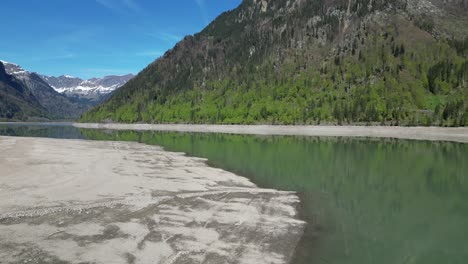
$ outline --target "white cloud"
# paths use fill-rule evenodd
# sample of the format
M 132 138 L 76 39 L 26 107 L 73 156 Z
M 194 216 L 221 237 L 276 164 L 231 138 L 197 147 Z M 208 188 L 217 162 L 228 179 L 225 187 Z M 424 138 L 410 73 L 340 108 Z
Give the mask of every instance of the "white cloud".
M 88 74 L 95 74 L 96 76 L 100 75 L 123 74 L 127 74 L 136 72 L 136 71 L 128 69 L 124 69 L 106 68 L 86 68 L 81 71 Z
M 123 4 L 127 7 L 133 10 L 134 11 L 139 12 L 143 11 L 142 10 L 138 4 L 133 0 L 123 0 Z
M 156 58 L 161 56 L 165 53 L 164 52 L 158 51 L 146 51 L 144 52 L 140 52 L 136 53 L 136 56 L 149 57 L 151 57 Z
M 209 24 L 208 12 L 207 11 L 205 0 L 195 0 L 195 1 L 198 6 L 200 10 L 201 15 L 205 23 L 205 24 Z
M 96 0 L 97 3 L 114 12 L 124 14 L 132 13 L 136 13 L 138 14 L 143 12 L 143 9 L 133 0 Z
M 162 40 L 170 42 L 175 41 L 179 41 L 183 38 L 179 36 L 174 34 L 168 33 L 160 33 L 160 39 L 162 39 Z
M 97 3 L 113 11 L 119 12 L 121 11 L 115 3 L 116 3 L 116 1 L 108 0 L 96 0 Z
M 66 53 L 64 54 L 55 55 L 51 56 L 47 56 L 33 57 L 30 59 L 33 61 L 53 61 L 58 60 L 71 59 L 76 57 L 76 55 L 72 53 Z
M 182 37 L 178 35 L 170 33 L 165 32 L 162 32 L 158 33 L 146 33 L 147 36 L 159 39 L 165 41 L 163 42 L 172 43 L 182 40 Z
M 50 37 L 47 41 L 49 44 L 64 43 L 68 44 L 72 43 L 89 42 L 93 40 L 98 34 L 101 30 L 97 28 L 92 28 L 94 29 L 83 29 L 72 31 L 67 32 L 62 34 Z

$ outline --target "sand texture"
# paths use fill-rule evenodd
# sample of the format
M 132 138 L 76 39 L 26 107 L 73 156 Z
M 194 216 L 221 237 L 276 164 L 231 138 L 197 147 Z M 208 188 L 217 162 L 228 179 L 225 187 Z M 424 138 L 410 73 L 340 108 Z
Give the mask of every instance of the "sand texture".
M 245 178 L 219 169 L 208 167 L 203 159 L 188 157 L 181 153 L 167 152 L 158 147 L 135 143 L 5 137 L 0 137 L 0 257 L 1 263 L 287 263 L 291 260 L 295 247 L 303 232 L 305 223 L 298 219 L 296 210 L 299 200 L 295 193 L 259 188 Z

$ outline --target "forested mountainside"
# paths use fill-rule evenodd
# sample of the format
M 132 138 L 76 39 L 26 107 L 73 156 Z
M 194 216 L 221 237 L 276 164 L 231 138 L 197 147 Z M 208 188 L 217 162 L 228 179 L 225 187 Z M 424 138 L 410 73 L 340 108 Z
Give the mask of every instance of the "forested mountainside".
M 193 36 L 187 36 L 163 56 L 151 64 L 119 90 L 105 103 L 84 114 L 81 121 L 147 122 L 152 123 L 172 122 L 237 124 L 267 123 L 276 124 L 367 123 L 371 122 L 399 125 L 466 125 L 468 121 L 468 12 L 468 0 L 245 0 L 238 8 L 222 14 L 201 32 Z
M 29 120 L 32 118 L 40 119 L 41 118 L 47 118 L 46 110 L 42 107 L 34 96 L 31 90 L 26 87 L 18 80 L 14 77 L 6 73 L 3 63 L 0 61 L 0 120 Z

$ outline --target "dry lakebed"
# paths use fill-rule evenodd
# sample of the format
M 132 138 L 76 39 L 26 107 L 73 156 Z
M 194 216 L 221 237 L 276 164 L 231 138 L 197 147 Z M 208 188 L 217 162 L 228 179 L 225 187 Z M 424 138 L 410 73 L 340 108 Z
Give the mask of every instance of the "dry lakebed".
M 245 178 L 220 169 L 208 167 L 203 159 L 188 157 L 181 153 L 168 152 L 159 147 L 136 143 L 34 138 L 0 137 L 0 263 L 289 263 L 306 224 L 297 217 L 297 208 L 299 200 L 295 193 L 259 188 Z

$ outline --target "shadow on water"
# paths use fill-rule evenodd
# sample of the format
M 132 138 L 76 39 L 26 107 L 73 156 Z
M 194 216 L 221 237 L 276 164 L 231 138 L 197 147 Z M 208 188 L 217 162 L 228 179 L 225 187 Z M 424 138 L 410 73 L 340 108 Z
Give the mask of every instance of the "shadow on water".
M 67 139 L 85 139 L 80 130 L 70 125 L 50 124 L 46 125 L 42 124 L 30 124 L 26 125 L 22 123 L 16 124 L 10 124 L 6 125 L 0 124 L 0 135 L 7 136 L 32 137 L 56 138 Z
M 309 137 L 282 137 L 154 132 L 79 130 L 69 131 L 65 129 L 53 132 L 56 128 L 48 128 L 53 138 L 71 132 L 69 137 L 97 140 L 135 141 L 163 146 L 166 150 L 184 152 L 189 155 L 207 158 L 210 165 L 228 170 L 247 177 L 260 186 L 277 189 L 297 191 L 301 198 L 301 217 L 309 223 L 296 253 L 295 263 L 465 263 L 468 258 L 468 202 L 468 162 L 468 144 L 384 139 L 323 138 Z M 29 130 L 19 130 L 18 135 L 26 136 Z M 44 137 L 44 131 L 32 129 L 36 133 Z M 0 134 L 5 134 L 5 130 L 0 127 Z M 8 130 L 9 135 L 15 134 Z

